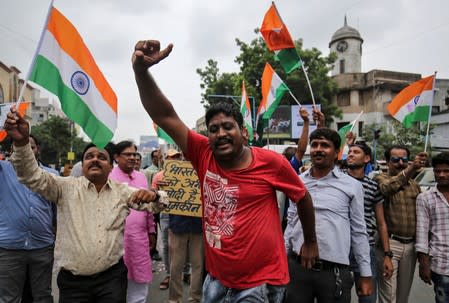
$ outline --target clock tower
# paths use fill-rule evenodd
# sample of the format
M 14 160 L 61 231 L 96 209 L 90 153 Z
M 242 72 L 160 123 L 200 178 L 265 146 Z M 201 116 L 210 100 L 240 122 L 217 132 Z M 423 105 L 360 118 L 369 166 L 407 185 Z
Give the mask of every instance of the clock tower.
M 344 21 L 344 26 L 336 31 L 332 37 L 329 44 L 330 52 L 335 52 L 337 55 L 337 59 L 332 70 L 332 76 L 345 73 L 361 73 L 361 61 L 363 40 L 359 32 L 355 28 L 348 26 L 346 15 Z

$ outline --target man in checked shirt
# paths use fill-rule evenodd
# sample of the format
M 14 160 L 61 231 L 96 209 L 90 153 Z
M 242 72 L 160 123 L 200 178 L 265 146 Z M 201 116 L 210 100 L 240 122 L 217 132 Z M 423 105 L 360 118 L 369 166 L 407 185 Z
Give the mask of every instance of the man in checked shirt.
M 449 152 L 443 152 L 432 158 L 432 165 L 437 185 L 433 188 L 419 195 L 417 199 L 416 211 L 417 215 L 416 238 L 416 250 L 418 254 L 420 278 L 426 283 L 431 284 L 432 280 L 434 284 L 435 300 L 438 303 L 449 302 Z

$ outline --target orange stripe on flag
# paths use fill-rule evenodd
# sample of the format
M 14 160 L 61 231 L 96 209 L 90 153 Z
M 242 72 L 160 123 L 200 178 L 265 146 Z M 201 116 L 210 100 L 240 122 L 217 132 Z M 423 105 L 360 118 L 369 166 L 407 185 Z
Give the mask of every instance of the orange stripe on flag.
M 19 105 L 19 107 L 18 111 L 21 117 L 23 117 L 24 116 L 27 109 L 30 103 L 28 102 L 21 102 Z M 1 130 L 0 133 L 0 142 L 2 142 L 7 136 L 7 132 L 5 130 Z
M 421 79 L 411 84 L 402 90 L 391 102 L 387 107 L 387 109 L 392 116 L 395 116 L 398 111 L 405 105 L 417 96 L 421 94 L 424 90 L 432 90 L 433 86 L 434 75 Z
M 264 17 L 262 25 L 260 30 L 268 47 L 271 51 L 289 48 L 294 48 L 295 46 L 290 34 L 287 28 L 284 24 L 280 17 L 274 4 L 272 4 L 269 9 L 266 13 Z
M 60 13 L 56 8 L 53 8 L 48 23 L 47 30 L 51 32 L 60 46 L 83 70 L 86 73 L 91 77 L 95 84 L 95 85 L 105 100 L 114 111 L 117 112 L 117 103 L 115 94 L 107 82 L 94 60 L 93 57 L 83 41 L 83 40 L 76 29 L 65 16 Z

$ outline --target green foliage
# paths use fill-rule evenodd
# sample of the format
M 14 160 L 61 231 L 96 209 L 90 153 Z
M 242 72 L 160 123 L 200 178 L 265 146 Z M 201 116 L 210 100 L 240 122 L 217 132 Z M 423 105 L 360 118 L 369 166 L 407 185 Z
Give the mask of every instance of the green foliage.
M 427 127 L 427 123 L 416 123 L 412 128 L 405 128 L 399 121 L 392 119 L 393 132 L 387 132 L 385 125 L 374 124 L 368 125 L 363 128 L 362 136 L 371 147 L 373 147 L 373 130 L 381 130 L 380 136 L 376 143 L 376 151 L 377 159 L 384 159 L 384 151 L 389 147 L 393 145 L 400 145 L 405 146 L 410 150 L 412 159 L 417 153 L 424 151 L 425 143 L 425 139 Z M 430 126 L 430 135 L 433 128 L 432 123 Z M 428 151 L 430 150 L 430 146 L 428 146 Z
M 59 167 L 67 162 L 67 154 L 70 150 L 72 144 L 72 149 L 75 153 L 76 157 L 75 162 L 80 159 L 82 151 L 87 144 L 87 143 L 77 136 L 75 128 L 71 133 L 70 121 L 66 119 L 55 116 L 51 116 L 49 119 L 38 125 L 32 127 L 31 132 L 40 142 L 40 159 L 46 164 L 54 164 Z
M 216 102 L 222 102 L 224 98 L 212 98 L 207 96 L 214 95 L 228 95 L 237 96 L 241 94 L 241 80 L 245 80 L 247 92 L 248 96 L 254 96 L 256 101 L 256 110 L 262 98 L 261 91 L 261 79 L 264 67 L 267 62 L 273 67 L 278 75 L 283 79 L 294 95 L 302 104 L 312 104 L 312 100 L 306 79 L 302 70 L 296 70 L 287 75 L 280 66 L 274 59 L 274 53 L 268 50 L 263 39 L 260 36 L 247 43 L 237 38 L 236 43 L 240 50 L 240 54 L 235 58 L 235 62 L 240 66 L 240 73 L 220 73 L 218 66 L 218 62 L 211 59 L 208 62 L 206 67 L 196 69 L 202 81 L 200 86 L 203 91 L 202 96 L 202 103 L 206 109 L 212 104 Z M 330 69 L 336 58 L 335 53 L 325 58 L 317 48 L 307 49 L 302 49 L 302 40 L 297 40 L 295 43 L 297 51 L 305 66 L 309 77 L 314 94 L 316 102 L 322 104 L 322 110 L 326 117 L 326 122 L 328 125 L 333 121 L 333 117 L 341 117 L 341 110 L 335 105 L 331 103 L 331 97 L 337 92 L 337 86 L 328 75 Z M 281 104 L 286 105 L 297 104 L 289 94 L 285 94 Z M 259 29 L 255 29 L 255 34 L 259 33 Z

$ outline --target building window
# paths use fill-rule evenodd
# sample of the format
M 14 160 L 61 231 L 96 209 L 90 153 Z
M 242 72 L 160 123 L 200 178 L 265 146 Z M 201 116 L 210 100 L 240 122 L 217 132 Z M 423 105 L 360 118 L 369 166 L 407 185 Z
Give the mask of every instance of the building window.
M 345 61 L 346 60 L 342 59 L 339 61 L 340 65 L 340 74 L 346 73 L 345 72 Z
M 438 106 L 432 106 L 432 114 L 439 113 L 440 111 L 440 107 Z
M 346 106 L 350 106 L 350 93 L 348 92 L 342 92 L 337 95 L 337 105 L 341 107 Z

